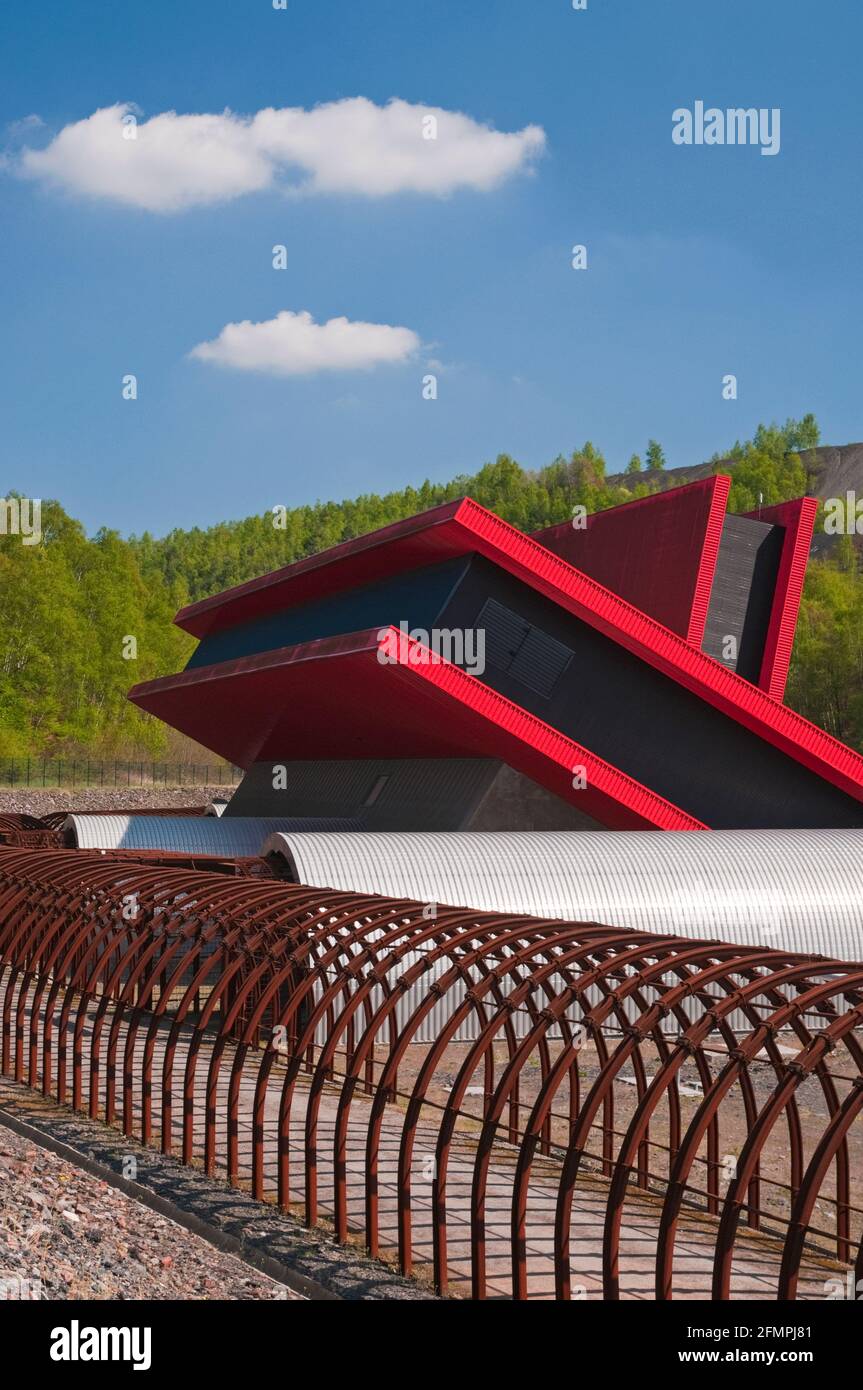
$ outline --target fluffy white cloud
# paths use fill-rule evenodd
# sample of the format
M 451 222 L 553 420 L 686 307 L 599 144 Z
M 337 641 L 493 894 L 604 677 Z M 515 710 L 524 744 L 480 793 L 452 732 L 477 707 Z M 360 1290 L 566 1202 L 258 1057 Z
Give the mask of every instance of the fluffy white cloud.
M 333 318 L 322 324 L 317 323 L 308 311 L 294 312 L 285 310 L 270 320 L 258 323 L 247 321 L 227 324 L 214 340 L 197 345 L 189 354 L 194 358 L 224 367 L 281 376 L 305 375 L 330 370 L 358 370 L 408 360 L 420 346 L 419 336 L 408 328 L 349 320 L 344 317 Z
M 21 159 L 21 173 L 62 186 L 69 191 L 160 212 L 175 212 L 191 207 L 222 202 L 269 187 L 273 177 L 272 163 L 255 145 L 249 124 L 232 116 L 163 114 L 133 126 L 125 121 L 130 109 L 120 105 L 96 111 L 90 118 L 65 126 L 44 150 L 26 150 Z
M 463 114 L 393 99 L 383 107 L 357 96 L 311 108 L 262 109 L 255 116 L 164 113 L 133 123 L 134 108 L 121 104 L 101 109 L 83 120 L 65 126 L 44 149 L 25 149 L 18 164 L 19 172 L 76 193 L 165 214 L 219 203 L 275 186 L 308 193 L 335 193 L 380 197 L 403 192 L 446 195 L 464 187 L 487 192 L 532 163 L 545 146 L 545 133 L 535 124 L 513 133 L 499 132 Z

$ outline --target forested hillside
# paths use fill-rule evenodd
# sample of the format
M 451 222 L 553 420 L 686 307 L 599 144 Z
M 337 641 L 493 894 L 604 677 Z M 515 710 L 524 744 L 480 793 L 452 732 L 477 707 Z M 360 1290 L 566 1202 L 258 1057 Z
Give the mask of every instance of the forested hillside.
M 17 536 L 0 536 L 0 756 L 86 753 L 93 756 L 162 755 L 168 732 L 129 705 L 124 696 L 131 684 L 182 668 L 195 643 L 170 622 L 178 606 L 447 500 L 468 494 L 527 532 L 568 517 L 577 503 L 595 511 L 688 479 L 665 473 L 661 445 L 650 440 L 642 457 L 633 455 L 625 474 L 607 478 L 604 456 L 590 443 L 538 471 L 526 470 L 506 454 L 472 474 L 397 492 L 296 508 L 276 517 L 269 513 L 204 529 L 176 530 L 158 540 L 147 534 L 127 540 L 103 530 L 90 539 L 57 501 L 42 503 L 43 544 L 25 547 Z M 853 545 L 843 540 L 830 559 L 811 562 L 789 689 L 789 703 L 843 739 L 863 749 L 863 577 Z M 751 441 L 736 444 L 698 471 L 732 471 L 731 508 L 740 511 L 799 496 L 809 489 L 818 430 L 812 415 L 782 426 L 761 426 Z
M 155 574 L 170 584 L 184 584 L 192 601 L 299 558 L 466 494 L 528 532 L 570 517 L 574 505 L 582 504 L 590 511 L 601 510 L 657 490 L 666 482 L 661 445 L 650 440 L 643 459 L 634 454 L 625 475 L 607 479 L 605 459 L 590 441 L 567 457 L 560 456 L 540 471 L 525 470 L 506 454 L 471 475 L 460 475 L 446 483 L 429 483 L 380 496 L 372 493 L 341 503 L 327 502 L 288 511 L 283 528 L 275 526 L 273 515 L 256 516 L 206 529 L 175 530 L 158 541 L 147 534 L 130 542 L 143 575 Z M 801 496 L 808 487 L 804 452 L 818 444 L 818 427 L 810 415 L 800 422 L 790 421 L 783 427 L 760 427 L 753 441 L 735 445 L 723 455 L 717 454 L 709 467 L 731 469 L 734 480 L 730 502 L 731 510 L 747 510 L 757 506 L 760 493 L 765 504 Z
M 174 671 L 186 661 L 195 641 L 173 626 L 172 617 L 185 597 L 185 586 L 167 584 L 155 567 L 143 578 L 133 544 L 106 530 L 88 540 L 80 523 L 68 517 L 58 502 L 42 502 L 42 544 L 25 547 L 17 536 L 0 536 L 0 756 L 54 756 L 85 751 L 100 756 L 123 756 L 145 752 L 162 753 L 166 736 L 153 721 L 144 719 L 125 699 L 127 690 L 137 681 Z M 136 638 L 137 658 L 123 655 L 133 649 L 127 638 Z

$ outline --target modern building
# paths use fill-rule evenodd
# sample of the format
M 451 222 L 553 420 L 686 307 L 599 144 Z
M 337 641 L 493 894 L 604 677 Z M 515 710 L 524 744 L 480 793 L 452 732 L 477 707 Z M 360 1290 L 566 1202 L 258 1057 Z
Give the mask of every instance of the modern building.
M 863 827 L 863 758 L 786 706 L 784 693 L 815 513 L 815 500 L 804 499 L 745 516 L 727 514 L 728 477 L 715 476 L 527 536 L 469 498 L 452 502 L 306 558 L 181 610 L 175 621 L 201 641 L 183 672 L 134 687 L 129 697 L 141 707 L 247 770 L 220 823 L 232 817 L 350 818 L 368 831 L 822 828 Z

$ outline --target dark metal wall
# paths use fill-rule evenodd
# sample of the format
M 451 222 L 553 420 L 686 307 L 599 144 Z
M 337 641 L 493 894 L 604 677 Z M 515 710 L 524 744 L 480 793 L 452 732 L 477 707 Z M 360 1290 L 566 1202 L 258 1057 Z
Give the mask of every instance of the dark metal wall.
M 251 767 L 221 818 L 268 815 L 331 816 L 337 806 L 340 814 L 359 820 L 367 830 L 462 829 L 489 789 L 501 765 L 492 759 L 415 759 L 333 759 L 283 762 L 284 774 L 276 779 L 285 785 L 274 788 L 274 762 L 258 762 Z
M 488 759 L 416 759 L 307 760 L 285 762 L 284 789 L 274 790 L 272 762 L 256 763 L 251 767 L 224 812 L 223 820 L 238 816 L 281 816 L 328 817 L 346 814 L 368 831 L 437 830 L 600 830 L 600 825 L 571 805 L 499 761 Z
M 476 627 L 489 597 L 510 610 L 517 635 L 528 625 L 568 648 L 573 657 L 546 696 L 508 670 L 489 660 L 481 680 L 713 828 L 758 827 L 834 827 L 863 825 L 863 806 L 804 767 L 618 645 L 479 556 L 475 558 L 437 622 L 444 627 Z
M 186 666 L 190 669 L 292 645 L 309 640 L 408 621 L 412 626 L 429 628 L 465 569 L 466 560 L 459 558 L 401 573 L 381 581 L 290 608 L 219 631 L 202 639 Z
M 750 681 L 757 682 L 761 669 L 785 532 L 783 527 L 736 515 L 729 515 L 724 520 L 702 649 Z M 725 644 L 729 637 L 734 639 L 737 655 L 725 656 Z

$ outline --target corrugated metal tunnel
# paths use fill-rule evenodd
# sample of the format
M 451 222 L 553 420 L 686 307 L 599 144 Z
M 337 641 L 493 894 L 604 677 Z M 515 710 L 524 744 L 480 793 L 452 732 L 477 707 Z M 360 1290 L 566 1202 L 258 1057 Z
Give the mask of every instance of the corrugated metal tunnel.
M 283 859 L 289 880 L 321 887 L 472 907 L 484 911 L 527 913 L 546 918 L 610 922 L 639 931 L 664 931 L 858 960 L 863 959 L 863 830 L 622 832 L 325 833 L 276 833 L 266 840 L 263 852 Z
M 344 818 L 224 817 L 218 814 L 197 816 L 126 814 L 83 814 L 71 813 L 63 824 L 64 843 L 71 848 L 92 849 L 147 849 L 187 853 L 244 856 L 258 854 L 265 839 L 278 830 L 316 830 L 347 831 L 360 828 L 360 822 Z

